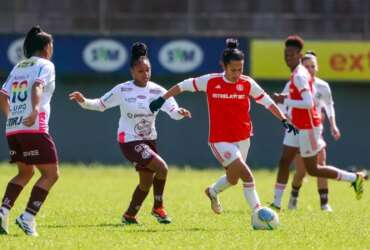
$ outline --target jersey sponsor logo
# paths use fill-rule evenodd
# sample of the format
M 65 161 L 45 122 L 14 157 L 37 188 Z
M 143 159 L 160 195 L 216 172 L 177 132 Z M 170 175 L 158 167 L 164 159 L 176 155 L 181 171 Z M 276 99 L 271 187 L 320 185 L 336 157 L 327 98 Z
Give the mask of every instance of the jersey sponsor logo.
M 237 84 L 236 87 L 237 91 L 243 91 L 244 90 L 244 86 L 241 84 Z
M 32 150 L 30 151 L 24 151 L 23 153 L 23 157 L 26 157 L 39 156 L 39 150 Z
M 141 100 L 148 98 L 144 95 L 137 95 L 138 100 L 139 99 L 143 99 Z
M 212 98 L 217 99 L 241 99 L 239 100 L 243 99 L 246 99 L 246 95 L 242 94 L 225 94 L 213 93 L 212 96 Z
M 15 117 L 8 118 L 6 125 L 7 128 L 15 127 L 20 125 L 22 123 L 23 119 L 23 117 L 21 116 L 17 117 L 19 116 Z
M 7 55 L 10 62 L 14 65 L 16 64 L 25 58 L 23 52 L 23 46 L 24 38 L 20 38 L 15 40 L 9 45 Z
M 133 90 L 133 88 L 127 87 L 121 87 L 121 92 L 128 92 Z
M 175 40 L 166 44 L 160 49 L 159 54 L 159 61 L 164 68 L 172 72 L 179 73 L 184 73 L 192 71 L 199 67 L 203 61 L 204 57 L 204 53 L 200 46 L 193 42 L 189 40 Z
M 151 94 L 160 94 L 162 91 L 159 89 L 150 89 L 149 92 Z
M 152 123 L 150 121 L 143 119 L 142 119 L 135 125 L 134 130 L 137 135 L 142 137 L 147 136 L 149 136 L 152 132 L 152 127 L 151 129 Z
M 127 59 L 127 52 L 125 47 L 120 43 L 114 40 L 110 39 L 99 39 L 89 43 L 84 49 L 83 52 L 83 59 L 86 64 L 92 69 L 101 72 L 110 72 L 115 71 L 119 69 L 126 63 Z
M 137 99 L 134 97 L 127 97 L 129 98 L 125 98 L 125 101 L 129 103 L 135 103 Z
M 113 93 L 110 93 L 108 96 L 103 99 L 103 102 L 107 102 L 113 95 Z
M 19 115 L 23 114 L 26 110 L 27 109 L 27 105 L 25 103 L 23 104 L 15 105 L 11 105 L 10 109 L 10 113 L 11 111 L 12 116 Z
M 152 117 L 155 115 L 151 113 L 149 114 L 144 114 L 138 113 L 140 114 L 127 113 L 127 117 L 131 119 L 134 118 L 143 118 Z

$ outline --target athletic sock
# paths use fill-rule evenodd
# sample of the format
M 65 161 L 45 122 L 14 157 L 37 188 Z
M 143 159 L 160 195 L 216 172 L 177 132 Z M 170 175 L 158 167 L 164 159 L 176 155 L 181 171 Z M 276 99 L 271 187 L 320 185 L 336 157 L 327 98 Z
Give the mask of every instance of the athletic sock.
M 286 185 L 287 184 L 276 183 L 275 188 L 274 199 L 273 204 L 277 207 L 281 207 L 281 202 L 282 198 Z
M 211 185 L 211 189 L 217 194 L 222 192 L 231 186 L 232 186 L 228 181 L 226 175 L 225 175 L 221 177 L 216 181 L 216 182 Z
M 351 182 L 351 183 L 355 181 L 357 176 L 356 175 L 355 173 L 348 172 L 343 170 L 337 169 L 337 177 L 336 179 L 340 181 L 344 181 Z
M 158 208 L 163 207 L 163 194 L 166 181 L 166 179 L 162 180 L 160 179 L 154 178 L 153 183 L 154 205 L 153 208 Z
M 260 200 L 256 190 L 254 182 L 248 182 L 250 183 L 245 182 L 244 184 L 243 182 L 243 190 L 244 196 L 248 204 L 252 211 L 253 211 L 261 206 Z
M 292 197 L 296 199 L 298 199 L 299 193 L 299 189 L 300 191 L 301 186 L 299 186 L 297 187 L 292 185 L 291 196 Z
M 328 204 L 328 189 L 318 189 L 318 191 L 320 198 L 320 203 L 321 207 L 327 204 Z
M 1 206 L 9 210 L 13 207 L 16 200 L 23 189 L 23 186 L 9 182 L 8 184 L 2 200 L 2 204 Z
M 42 205 L 46 199 L 48 195 L 48 191 L 44 189 L 37 186 L 34 186 L 31 192 L 31 195 L 26 208 L 26 212 L 27 212 L 35 216 L 39 211 Z
M 139 188 L 139 185 L 138 185 L 135 190 L 132 196 L 132 198 L 129 207 L 125 213 L 129 215 L 130 216 L 136 216 L 143 202 L 147 196 L 149 192 L 150 191 L 144 191 Z

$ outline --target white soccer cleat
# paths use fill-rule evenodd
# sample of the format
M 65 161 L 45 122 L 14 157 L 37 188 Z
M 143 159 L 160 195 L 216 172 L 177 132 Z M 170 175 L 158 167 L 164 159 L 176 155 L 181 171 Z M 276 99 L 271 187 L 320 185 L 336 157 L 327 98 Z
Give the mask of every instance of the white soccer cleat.
M 35 219 L 29 220 L 24 219 L 24 217 L 22 213 L 16 220 L 16 224 L 25 232 L 25 234 L 30 236 L 37 237 L 38 235 L 37 231 L 36 230 L 36 223 Z
M 205 191 L 205 193 L 210 200 L 211 202 L 211 209 L 217 214 L 221 214 L 223 210 L 223 209 L 218 198 L 218 195 L 213 191 L 211 187 L 207 187 Z
M 288 210 L 297 210 L 297 205 L 298 199 L 293 197 L 290 197 L 288 205 Z
M 324 204 L 326 205 L 321 206 L 321 210 L 325 212 L 333 212 L 333 210 L 329 204 Z
M 9 234 L 9 229 L 8 231 L 9 226 L 9 222 L 8 215 L 5 215 L 5 214 L 1 208 L 0 211 L 0 234 Z

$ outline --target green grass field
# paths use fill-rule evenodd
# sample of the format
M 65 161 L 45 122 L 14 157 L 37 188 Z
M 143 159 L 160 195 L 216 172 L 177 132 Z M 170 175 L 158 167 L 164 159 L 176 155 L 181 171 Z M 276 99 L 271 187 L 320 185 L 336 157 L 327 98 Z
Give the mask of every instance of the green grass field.
M 166 207 L 173 220 L 171 225 L 160 225 L 150 214 L 153 199 L 152 195 L 148 196 L 139 214 L 141 225 L 136 226 L 122 226 L 120 222 L 121 214 L 128 204 L 138 180 L 136 172 L 130 167 L 119 168 L 113 167 L 109 168 L 97 165 L 91 167 L 62 165 L 60 178 L 37 218 L 39 238 L 29 238 L 13 223 L 15 219 L 23 210 L 31 189 L 31 184 L 23 191 L 11 213 L 10 235 L 0 236 L 0 249 L 178 249 L 320 249 L 370 249 L 370 194 L 365 192 L 362 200 L 357 201 L 348 183 L 330 182 L 330 202 L 334 210 L 331 215 L 320 211 L 315 179 L 308 177 L 302 189 L 298 211 L 283 211 L 280 215 L 281 226 L 276 231 L 256 231 L 251 228 L 250 221 L 251 213 L 243 197 L 241 184 L 229 189 L 222 194 L 221 198 L 225 211 L 222 215 L 216 215 L 211 211 L 209 202 L 203 193 L 203 189 L 223 173 L 222 169 L 214 170 L 199 170 L 170 168 L 165 200 Z M 254 172 L 261 201 L 266 204 L 272 200 L 275 172 L 260 170 Z M 0 169 L 0 195 L 2 196 L 8 181 L 16 172 L 16 168 L 1 164 Z M 283 201 L 286 208 L 288 192 L 286 192 Z

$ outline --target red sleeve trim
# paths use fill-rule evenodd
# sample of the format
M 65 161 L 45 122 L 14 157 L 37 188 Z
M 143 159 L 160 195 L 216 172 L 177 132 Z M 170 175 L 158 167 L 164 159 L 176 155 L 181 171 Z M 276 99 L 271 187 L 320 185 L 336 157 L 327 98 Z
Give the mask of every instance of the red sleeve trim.
M 200 91 L 199 90 L 196 84 L 195 79 L 193 79 L 192 84 L 193 82 L 193 86 L 196 92 Z
M 255 98 L 254 97 L 255 101 L 257 101 L 263 98 L 265 94 L 263 92 L 261 95 Z

